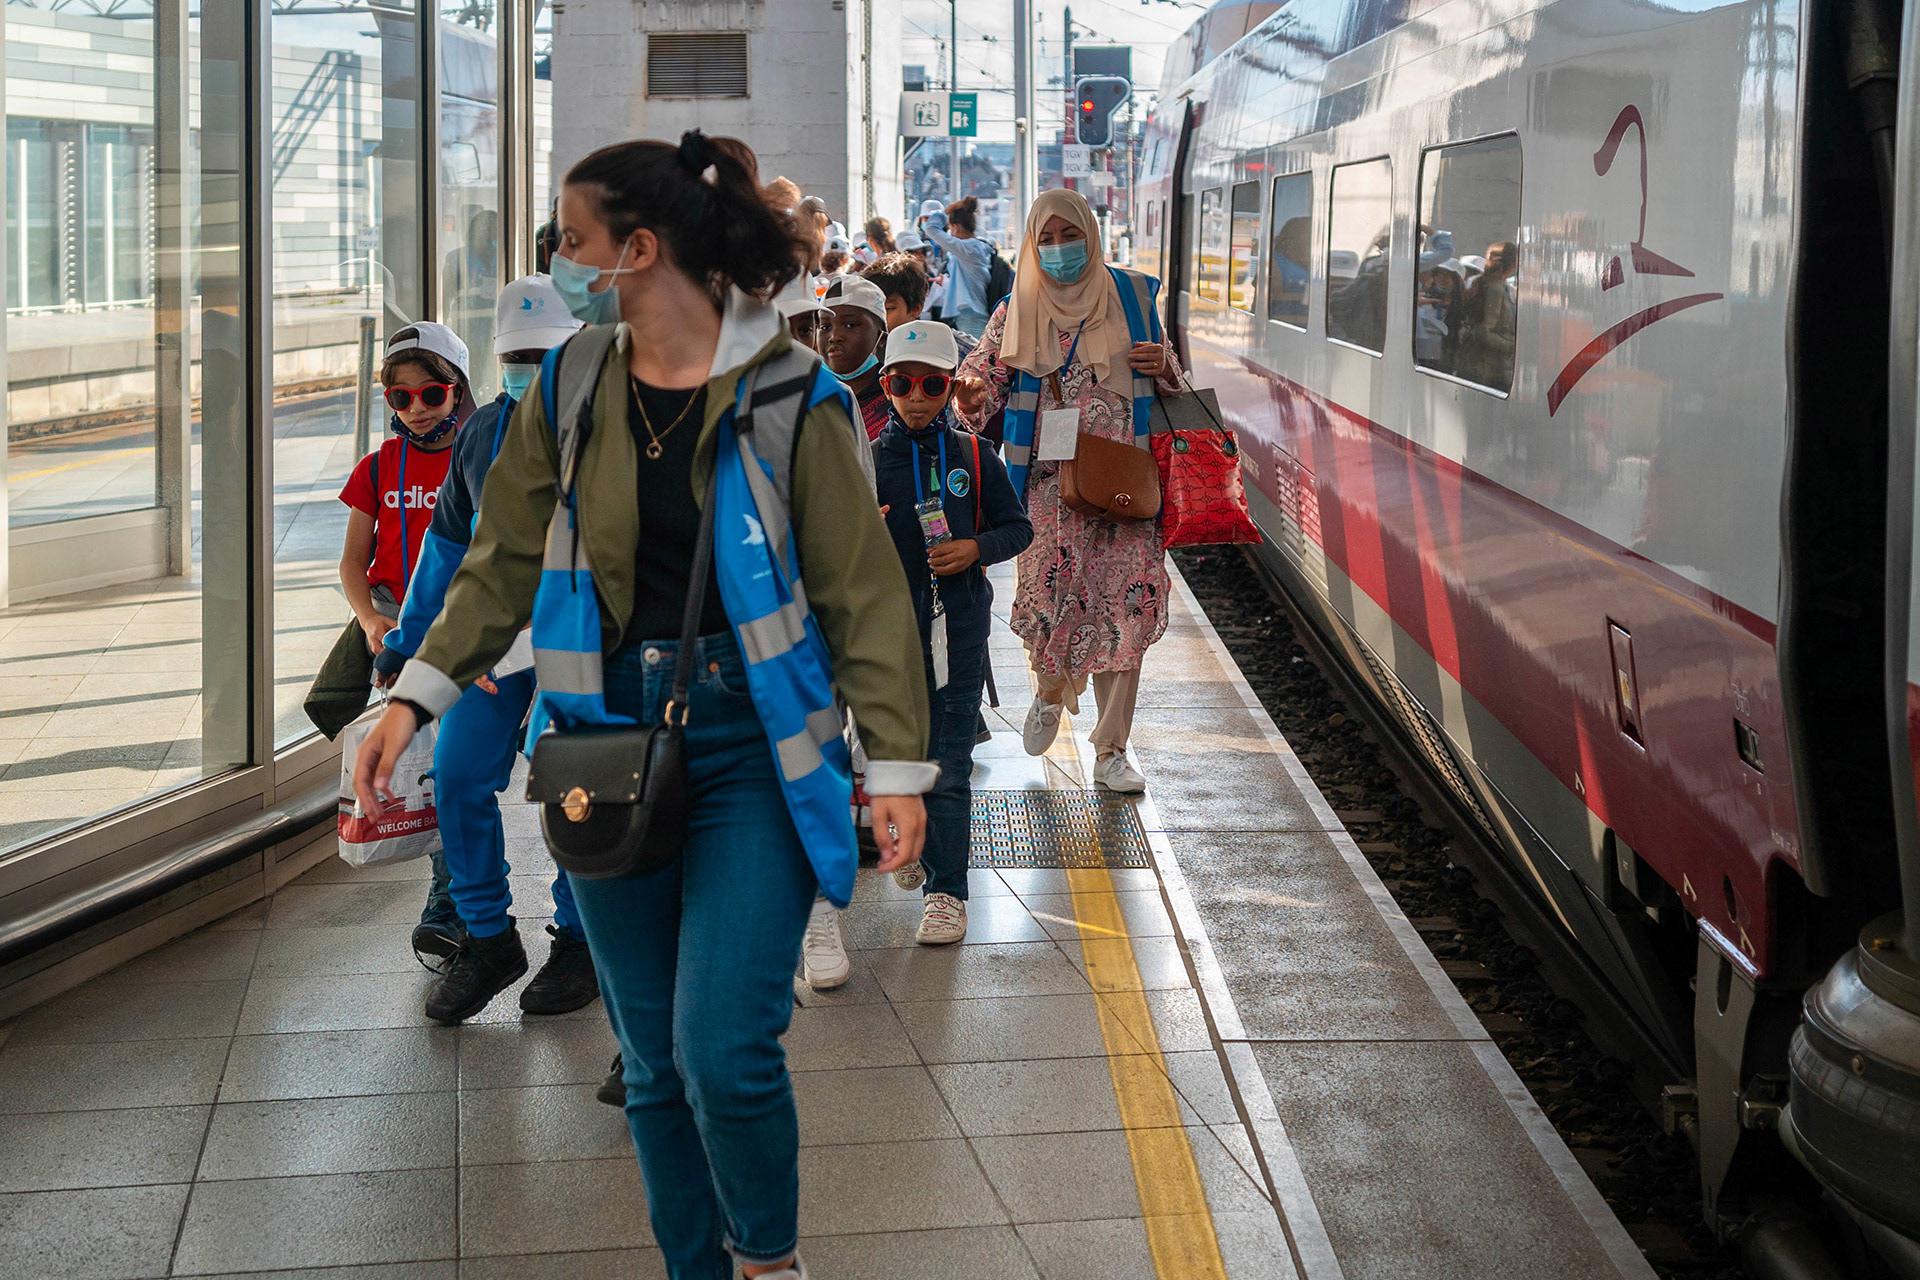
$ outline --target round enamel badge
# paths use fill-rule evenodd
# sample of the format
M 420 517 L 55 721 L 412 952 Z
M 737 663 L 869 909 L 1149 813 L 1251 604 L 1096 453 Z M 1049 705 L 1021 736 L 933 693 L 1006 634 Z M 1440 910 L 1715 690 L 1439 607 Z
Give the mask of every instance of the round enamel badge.
M 954 468 L 947 477 L 947 488 L 954 497 L 964 497 L 969 494 L 971 487 L 971 477 L 964 468 Z

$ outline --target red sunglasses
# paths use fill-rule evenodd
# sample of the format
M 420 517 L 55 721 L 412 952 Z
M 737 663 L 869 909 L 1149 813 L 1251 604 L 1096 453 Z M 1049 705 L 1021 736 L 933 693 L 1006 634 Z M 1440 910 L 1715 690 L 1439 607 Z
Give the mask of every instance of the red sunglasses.
M 411 409 L 416 395 L 424 408 L 439 409 L 450 403 L 455 391 L 455 384 L 444 382 L 432 382 L 413 388 L 397 386 L 387 388 L 383 394 L 387 404 L 396 411 L 403 413 Z
M 927 397 L 938 398 L 946 394 L 952 382 L 952 376 L 945 373 L 932 373 L 921 375 L 910 375 L 903 373 L 893 373 L 886 376 L 884 389 L 891 397 L 904 398 L 910 396 L 917 385 Z

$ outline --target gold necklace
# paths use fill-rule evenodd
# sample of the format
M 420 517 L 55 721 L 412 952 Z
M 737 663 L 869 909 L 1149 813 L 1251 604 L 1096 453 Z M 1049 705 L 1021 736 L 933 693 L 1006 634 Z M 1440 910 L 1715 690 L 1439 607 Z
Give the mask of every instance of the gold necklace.
M 685 420 L 699 394 L 700 387 L 692 388 L 681 411 L 664 431 L 656 432 L 645 407 L 638 378 L 630 374 L 630 381 L 634 392 L 635 402 L 650 440 L 643 453 L 650 460 L 657 460 L 663 456 L 662 442 Z

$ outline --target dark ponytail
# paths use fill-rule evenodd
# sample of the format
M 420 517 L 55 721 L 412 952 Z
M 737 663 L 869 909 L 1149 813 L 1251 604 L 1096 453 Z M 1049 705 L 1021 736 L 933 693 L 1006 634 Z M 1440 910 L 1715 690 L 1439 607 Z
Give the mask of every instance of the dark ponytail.
M 655 140 L 634 140 L 601 148 L 574 165 L 565 182 L 589 190 L 597 213 L 618 241 L 642 226 L 656 234 L 679 270 L 710 287 L 718 298 L 729 284 L 761 296 L 773 292 L 795 275 L 805 248 L 790 217 L 771 208 L 761 197 L 756 156 L 742 141 L 730 138 L 709 138 L 697 129 L 686 132 L 677 145 Z
M 945 212 L 951 225 L 966 232 L 970 235 L 977 231 L 977 219 L 979 200 L 977 196 L 969 195 L 947 205 Z

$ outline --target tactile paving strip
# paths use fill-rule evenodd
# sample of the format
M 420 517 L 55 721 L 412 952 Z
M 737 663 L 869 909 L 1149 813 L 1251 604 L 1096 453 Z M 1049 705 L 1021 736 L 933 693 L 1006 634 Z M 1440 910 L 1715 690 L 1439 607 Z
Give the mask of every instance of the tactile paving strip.
M 1133 804 L 1116 795 L 1100 790 L 976 790 L 973 794 L 970 865 L 991 868 L 1151 868 L 1150 845 Z

